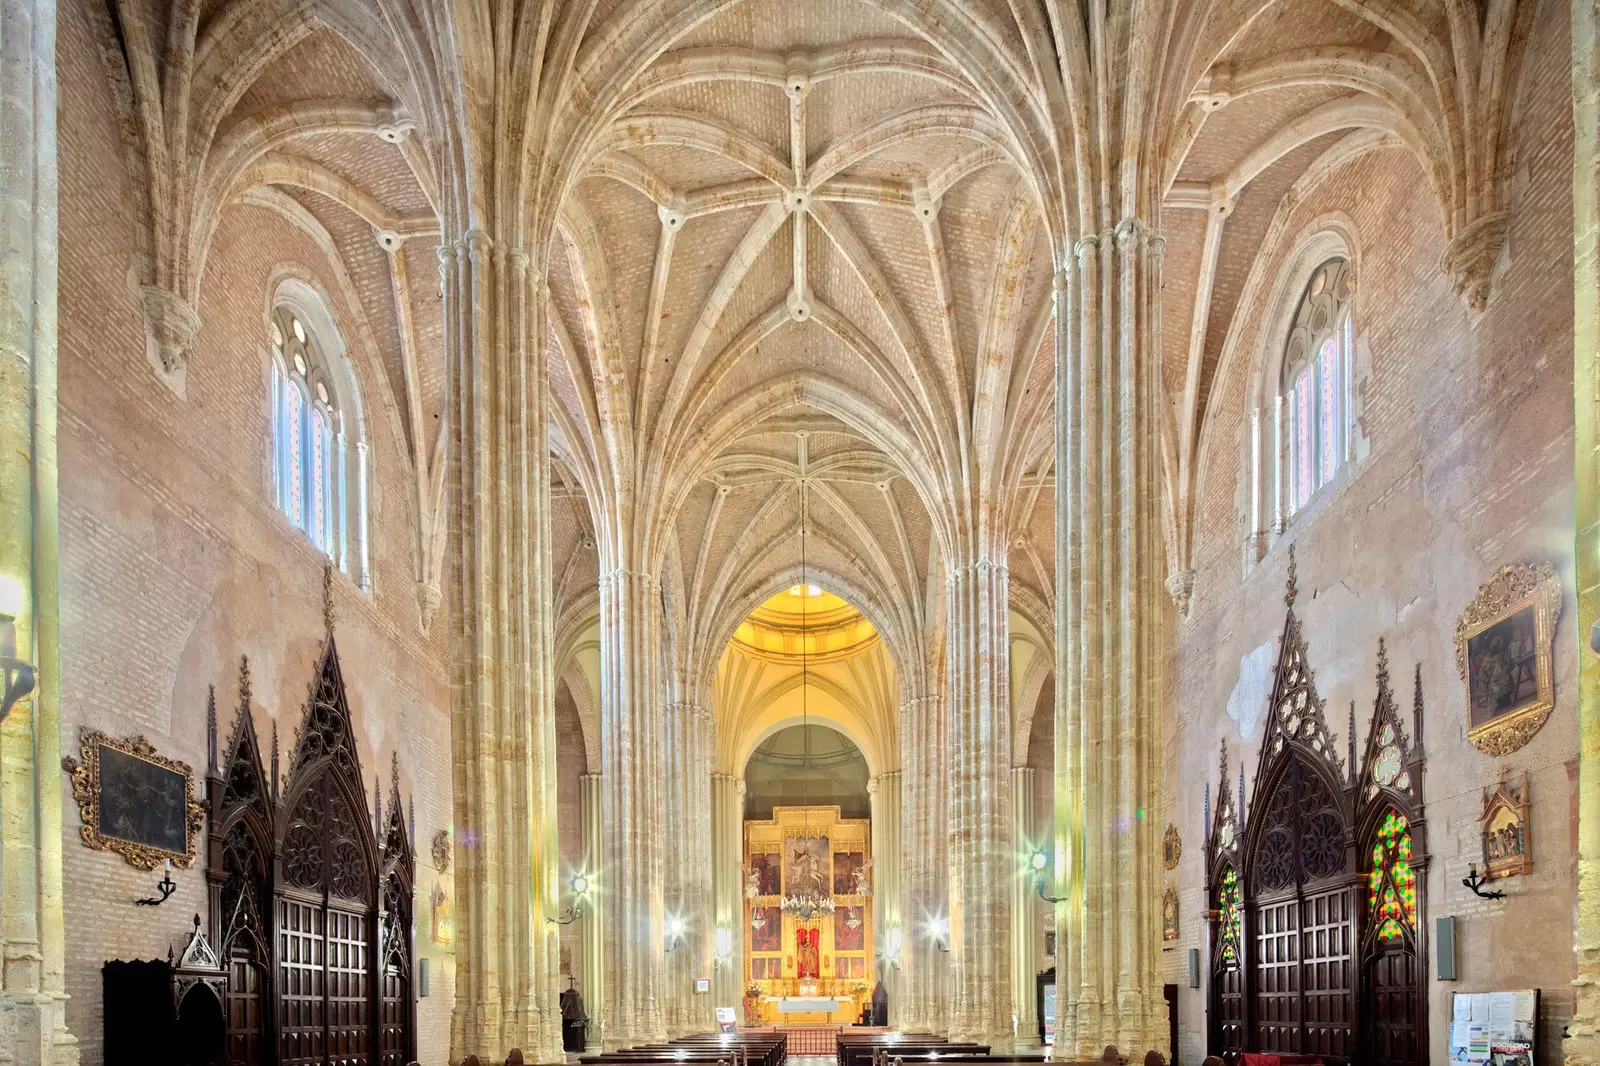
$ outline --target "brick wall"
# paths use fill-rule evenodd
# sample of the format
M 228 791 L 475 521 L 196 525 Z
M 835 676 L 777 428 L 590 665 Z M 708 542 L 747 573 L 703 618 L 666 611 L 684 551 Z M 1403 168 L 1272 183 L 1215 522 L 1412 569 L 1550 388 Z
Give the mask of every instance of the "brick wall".
M 1560 1061 L 1560 1021 L 1570 1014 L 1575 850 L 1570 766 L 1576 763 L 1576 659 L 1580 646 L 1573 603 L 1570 122 L 1566 12 L 1546 3 L 1529 44 L 1515 127 L 1519 147 L 1511 229 L 1487 313 L 1473 322 L 1438 267 L 1444 244 L 1439 214 L 1419 167 L 1404 149 L 1377 150 L 1345 165 L 1297 206 L 1288 234 L 1297 234 L 1321 215 L 1342 211 L 1356 226 L 1358 290 L 1354 307 L 1359 349 L 1371 368 L 1365 406 L 1370 455 L 1299 518 L 1260 563 L 1241 571 L 1240 462 L 1248 359 L 1227 370 L 1200 481 L 1194 606 L 1178 634 L 1175 673 L 1176 730 L 1167 737 L 1171 815 L 1186 847 L 1178 872 L 1183 936 L 1167 954 L 1169 979 L 1181 983 L 1181 1060 L 1198 1061 L 1204 1042 L 1204 990 L 1189 990 L 1182 976 L 1187 947 L 1205 948 L 1201 805 L 1206 781 L 1216 788 L 1218 742 L 1226 736 L 1235 776 L 1242 755 L 1251 797 L 1264 721 L 1245 736 L 1224 711 L 1243 654 L 1278 637 L 1288 542 L 1298 546 L 1301 615 L 1319 688 L 1343 754 L 1349 704 L 1355 702 L 1359 745 L 1372 711 L 1377 637 L 1387 638 L 1395 687 L 1409 715 L 1412 669 L 1420 661 L 1426 702 L 1427 915 L 1457 915 L 1460 980 L 1437 982 L 1430 957 L 1426 988 L 1432 1061 L 1444 1061 L 1452 992 L 1539 987 L 1545 991 L 1541 1062 Z M 1563 577 L 1564 609 L 1555 637 L 1556 711 L 1531 744 L 1502 760 L 1482 754 L 1465 739 L 1465 690 L 1456 672 L 1453 643 L 1456 618 L 1498 566 L 1513 561 L 1550 561 Z M 1534 873 L 1505 882 L 1506 901 L 1482 902 L 1460 885 L 1468 864 L 1479 857 L 1478 818 L 1481 793 L 1503 767 L 1532 774 Z M 1258 358 L 1266 308 L 1241 306 L 1242 350 Z M 1262 250 L 1280 264 L 1287 247 Z
M 60 14 L 60 410 L 63 716 L 66 748 L 75 753 L 81 727 L 146 736 L 161 753 L 204 767 L 206 687 L 216 684 L 224 734 L 232 719 L 238 658 L 249 654 L 254 678 L 256 724 L 265 744 L 276 722 L 287 762 L 319 650 L 321 556 L 275 509 L 269 497 L 267 303 L 276 279 L 294 274 L 325 293 L 335 322 L 353 321 L 334 272 L 319 245 L 279 215 L 254 206 L 227 209 L 209 259 L 199 309 L 204 324 L 187 369 L 186 396 L 180 400 L 158 380 L 146 356 L 144 327 L 134 283 L 138 241 L 129 170 L 89 7 L 65 4 Z M 428 942 L 429 895 L 436 882 L 451 892 L 449 875 L 436 876 L 427 849 L 431 837 L 451 823 L 449 693 L 441 625 L 430 640 L 421 634 L 413 588 L 415 547 L 404 442 L 373 352 L 343 327 L 365 403 L 372 472 L 370 519 L 375 592 L 368 596 L 342 576 L 337 581 L 337 638 L 367 781 L 381 776 L 386 794 L 391 756 L 399 753 L 402 792 L 414 796 L 419 855 L 418 953 L 434 957 L 431 996 L 419 1004 L 422 1061 L 443 1059 L 452 997 L 448 951 Z M 205 911 L 201 870 L 177 871 L 178 893 L 159 910 L 134 907 L 159 878 L 79 843 L 76 808 L 69 795 L 65 846 L 68 1018 L 88 1065 L 101 1060 L 100 967 L 105 960 L 164 957 L 170 945 L 180 949 L 193 913 Z

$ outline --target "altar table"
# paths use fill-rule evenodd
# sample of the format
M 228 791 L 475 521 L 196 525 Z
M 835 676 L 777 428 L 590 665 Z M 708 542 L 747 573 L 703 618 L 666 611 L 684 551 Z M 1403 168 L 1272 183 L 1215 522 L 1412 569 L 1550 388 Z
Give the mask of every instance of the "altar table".
M 1310 1055 L 1284 1055 L 1265 1053 L 1245 1053 L 1242 1057 L 1242 1066 L 1321 1066 L 1323 1060 L 1319 1057 Z
M 831 997 L 785 997 L 778 1000 L 777 1008 L 780 1013 L 822 1013 L 831 1014 L 843 1005 L 851 1004 L 854 1000 Z

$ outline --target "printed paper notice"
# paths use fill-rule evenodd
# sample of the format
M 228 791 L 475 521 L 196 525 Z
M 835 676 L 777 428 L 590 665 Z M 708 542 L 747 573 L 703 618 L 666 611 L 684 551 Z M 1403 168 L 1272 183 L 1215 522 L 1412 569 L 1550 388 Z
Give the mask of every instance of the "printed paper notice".
M 1514 1035 L 1514 997 L 1512 993 L 1496 993 L 1487 996 L 1487 1027 L 1490 1039 L 1496 1042 L 1504 1042 L 1512 1040 Z
M 1535 995 L 1533 990 L 1521 990 L 1512 993 L 1513 1001 L 1513 1016 L 1515 1020 L 1530 1022 L 1534 1020 L 1534 1013 Z

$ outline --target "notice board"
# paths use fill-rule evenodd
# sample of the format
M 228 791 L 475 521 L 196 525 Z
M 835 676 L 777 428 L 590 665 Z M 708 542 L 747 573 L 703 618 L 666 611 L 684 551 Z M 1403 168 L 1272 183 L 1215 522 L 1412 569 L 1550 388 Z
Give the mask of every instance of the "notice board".
M 1461 1064 L 1496 1066 L 1532 1066 L 1536 1060 L 1536 1029 L 1539 1000 L 1539 989 L 1454 994 L 1449 1043 L 1449 1062 L 1454 1066 Z

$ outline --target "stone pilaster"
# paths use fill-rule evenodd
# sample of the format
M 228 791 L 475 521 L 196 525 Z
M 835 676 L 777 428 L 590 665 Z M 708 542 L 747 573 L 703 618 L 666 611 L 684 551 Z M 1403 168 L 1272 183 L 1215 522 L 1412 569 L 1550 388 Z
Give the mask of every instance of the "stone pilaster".
M 1056 279 L 1057 320 L 1057 665 L 1054 804 L 1057 814 L 1053 895 L 1067 895 L 1058 912 L 1059 1049 L 1070 1057 L 1088 1057 L 1108 1043 L 1125 1049 L 1168 1049 L 1159 954 L 1161 885 L 1158 823 L 1161 738 L 1162 659 L 1159 640 L 1164 620 L 1159 532 L 1159 379 L 1157 369 L 1161 243 L 1131 218 L 1111 232 L 1084 237 Z
M 948 729 L 950 925 L 954 999 L 951 1011 L 950 1036 L 989 1045 L 997 1053 L 1010 1051 L 1014 1042 L 1011 984 L 1011 884 L 1022 872 L 1011 841 L 1009 770 L 1010 743 L 1009 610 L 1008 575 L 1003 558 L 985 557 L 952 566 L 947 584 L 948 624 Z
M 1593 5 L 1577 0 L 1572 5 L 1572 81 L 1575 130 L 1574 155 L 1574 376 L 1575 430 L 1577 637 L 1579 641 L 1579 714 L 1578 873 L 1575 942 L 1578 975 L 1576 1012 L 1563 1048 L 1568 1063 L 1600 1065 L 1600 658 L 1588 646 L 1591 629 L 1600 618 L 1600 417 L 1596 397 L 1600 395 L 1600 168 L 1600 18 Z
M 906 699 L 901 706 L 902 783 L 901 788 L 901 902 L 904 919 L 904 940 L 901 951 L 901 999 L 897 1027 L 906 1032 L 949 1031 L 948 998 L 949 955 L 936 947 L 935 926 L 949 919 L 947 792 L 944 756 L 945 723 L 942 698 L 922 694 Z
M 56 434 L 57 398 L 56 5 L 50 0 L 0 0 L 0 158 L 0 233 L 0 391 L 0 525 L 0 610 L 15 618 L 18 657 L 36 666 L 38 688 L 0 724 L 0 1013 L 0 1057 L 19 1066 L 77 1066 L 78 1044 L 65 1026 L 64 943 L 61 866 L 62 808 L 59 642 L 59 521 Z
M 659 589 L 652 576 L 612 564 L 601 578 L 602 757 L 605 881 L 604 942 L 607 961 L 605 1048 L 609 1050 L 666 1039 L 661 982 L 664 959 L 663 849 L 670 830 L 663 826 L 665 759 L 662 722 Z
M 590 882 L 591 890 L 586 901 L 582 932 L 583 947 L 579 985 L 590 1021 L 586 1043 L 588 1049 L 598 1048 L 602 1036 L 601 1021 L 604 1016 L 604 980 L 605 976 L 602 909 L 604 904 L 603 882 L 602 779 L 600 774 L 583 774 L 580 779 L 580 811 L 583 845 L 583 869 Z
M 716 965 L 713 981 L 713 1006 L 732 1006 L 739 1009 L 743 995 L 744 958 L 743 855 L 743 782 L 732 775 L 717 773 L 710 777 L 712 822 L 712 872 L 714 907 L 714 930 L 726 931 L 730 953 Z
M 1018 1044 L 1037 1044 L 1037 1015 L 1035 999 L 1035 967 L 1037 952 L 1037 917 L 1039 902 L 1031 874 L 1012 879 L 1011 969 L 1011 990 L 1017 1025 Z M 1026 859 L 1045 842 L 1035 840 L 1034 768 L 1012 767 L 1010 774 L 1013 838 L 1018 854 Z
M 452 729 L 457 875 L 456 1000 L 451 1033 L 452 1058 L 469 1054 L 500 1061 L 515 1047 L 535 1061 L 554 1061 L 561 1053 L 558 995 L 559 928 L 544 919 L 556 913 L 560 875 L 556 825 L 549 516 L 548 377 L 542 301 L 528 255 L 476 229 L 440 248 L 445 299 L 448 423 L 448 513 L 453 524 L 450 550 Z
M 871 807 L 873 908 L 877 958 L 877 977 L 884 985 L 890 1004 L 888 1024 L 895 1025 L 899 1019 L 900 972 L 890 962 L 890 948 L 898 942 L 902 953 L 905 936 L 901 903 L 901 868 L 902 846 L 901 775 L 898 770 L 880 774 L 869 783 Z

